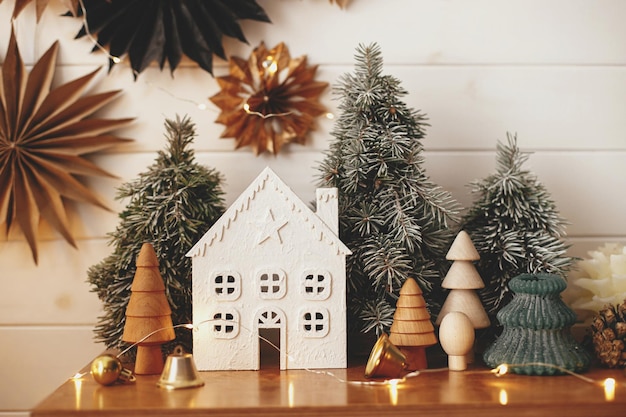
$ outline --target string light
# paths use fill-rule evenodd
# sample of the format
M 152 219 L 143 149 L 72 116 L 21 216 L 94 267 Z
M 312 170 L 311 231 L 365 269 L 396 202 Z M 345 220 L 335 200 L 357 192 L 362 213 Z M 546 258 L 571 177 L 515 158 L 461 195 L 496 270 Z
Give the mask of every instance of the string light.
M 503 363 L 488 371 L 467 371 L 464 373 L 481 373 L 488 372 L 498 378 L 503 377 L 511 372 L 510 369 L 537 366 L 552 368 L 591 384 L 604 387 L 606 401 L 613 401 L 615 397 L 615 390 L 618 383 L 614 378 L 607 378 L 602 381 L 592 379 L 554 364 L 539 362 L 530 362 L 519 364 L 509 364 Z M 401 378 L 396 378 L 381 380 L 348 380 L 340 377 L 331 371 L 325 370 L 310 369 L 305 367 L 303 370 L 315 374 L 331 377 L 340 382 L 351 385 L 368 386 L 387 386 L 390 391 L 390 398 L 393 405 L 397 405 L 398 387 L 409 379 L 428 373 L 432 373 L 445 371 L 449 371 L 449 368 L 439 368 L 419 370 L 408 373 Z M 191 330 L 196 330 L 201 325 L 211 322 L 216 321 L 215 319 L 208 319 L 200 322 L 197 326 L 191 323 L 185 323 L 157 329 L 149 333 L 138 341 L 132 344 L 118 354 L 118 358 L 156 333 L 173 328 L 185 328 Z M 508 395 L 505 389 L 499 391 L 499 403 L 505 406 L 508 402 Z M 258 335 L 259 339 L 265 342 L 280 353 L 281 348 L 265 337 Z M 78 382 L 87 372 L 85 373 L 76 373 L 71 379 Z M 241 328 L 249 332 L 253 331 L 240 324 Z M 294 357 L 286 353 L 287 359 L 294 360 Z M 290 394 L 290 404 L 293 400 L 293 391 Z
M 248 99 L 252 97 L 247 97 L 244 101 L 242 105 L 243 110 L 248 114 L 258 116 L 262 118 L 263 119 L 268 119 L 276 117 L 282 117 L 287 116 L 293 114 L 293 112 L 291 111 L 280 113 L 275 113 L 263 114 L 263 113 L 251 110 L 250 106 L 248 103 Z
M 264 61 L 263 60 L 262 65 L 266 72 L 270 74 L 270 76 L 274 75 L 278 70 L 278 65 L 276 60 L 274 56 L 270 55 L 268 55 Z
M 187 323 L 183 323 L 185 324 L 180 324 L 157 329 L 149 333 L 140 339 L 136 342 L 130 345 L 116 356 L 119 358 L 136 346 L 140 344 L 146 340 L 153 335 L 162 331 L 172 329 L 181 328 L 185 328 L 193 330 L 194 328 L 193 324 Z
M 196 100 L 181 97 L 176 95 L 170 91 L 162 87 L 158 86 L 153 83 L 146 81 L 144 81 L 146 85 L 153 87 L 162 92 L 179 101 L 191 103 L 195 105 L 198 109 L 203 111 L 208 109 L 205 103 L 194 101 Z
M 490 371 L 492 373 L 497 377 L 500 377 L 506 375 L 508 372 L 508 365 L 506 364 L 503 364 L 499 365 Z
M 561 372 L 575 377 L 583 381 L 595 385 L 603 386 L 606 401 L 613 401 L 615 398 L 615 390 L 618 383 L 614 378 L 607 378 L 601 381 L 590 378 L 569 370 L 560 366 L 548 363 L 536 362 L 530 362 L 532 363 L 516 364 L 500 364 L 489 372 L 493 373 L 496 377 L 501 377 L 505 375 L 509 372 L 509 368 L 516 368 L 530 366 L 537 366 L 554 368 Z M 500 400 L 502 404 L 503 394 L 502 389 L 500 395 Z M 504 395 L 507 395 L 505 390 Z M 626 384 L 619 384 L 625 386 Z
M 86 37 L 95 45 L 95 47 L 107 55 L 110 60 L 117 64 L 118 63 L 122 62 L 122 59 L 119 57 L 111 55 L 107 49 L 99 43 L 95 37 L 92 34 L 89 28 L 87 17 L 86 8 L 84 4 L 83 0 L 79 0 L 79 6 L 80 6 L 83 18 L 83 26 L 85 30 Z
M 515 364 L 500 364 L 489 372 L 493 373 L 497 377 L 501 377 L 509 373 L 509 369 L 512 368 L 531 367 L 536 366 L 552 368 L 557 370 L 563 373 L 573 376 L 582 380 L 589 383 L 595 384 L 599 383 L 596 380 L 589 378 L 560 366 L 553 364 L 549 363 L 537 362 L 527 362 L 529 363 Z

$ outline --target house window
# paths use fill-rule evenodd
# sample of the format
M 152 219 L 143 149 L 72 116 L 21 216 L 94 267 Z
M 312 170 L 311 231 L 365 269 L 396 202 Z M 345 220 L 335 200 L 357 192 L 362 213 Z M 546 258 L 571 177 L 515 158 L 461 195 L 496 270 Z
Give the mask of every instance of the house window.
M 238 299 L 241 293 L 241 279 L 239 273 L 232 271 L 225 272 L 219 272 L 213 275 L 210 282 L 211 290 L 211 294 L 214 294 L 219 300 L 234 300 Z
M 329 331 L 329 312 L 325 309 L 315 308 L 317 309 L 310 309 L 302 310 L 300 317 L 301 321 L 300 326 L 306 337 L 317 338 L 325 337 Z
M 304 298 L 311 300 L 325 300 L 330 296 L 331 288 L 331 276 L 329 272 L 325 271 L 305 271 L 302 283 L 302 293 Z
M 286 293 L 286 275 L 284 271 L 280 270 L 263 270 L 258 273 L 257 278 L 257 285 L 260 298 L 265 299 L 281 299 Z
M 219 311 L 214 314 L 211 322 L 213 327 L 213 334 L 215 338 L 224 339 L 231 339 L 237 336 L 239 332 L 239 315 L 237 311 L 233 309 L 226 309 Z

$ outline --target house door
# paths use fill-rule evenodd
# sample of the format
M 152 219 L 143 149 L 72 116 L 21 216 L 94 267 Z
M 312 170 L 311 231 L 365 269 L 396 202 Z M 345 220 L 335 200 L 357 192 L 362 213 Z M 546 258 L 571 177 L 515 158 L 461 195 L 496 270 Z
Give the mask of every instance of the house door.
M 286 321 L 284 313 L 279 308 L 267 308 L 258 312 L 255 320 L 257 332 L 257 348 L 259 363 L 258 369 L 271 368 L 282 369 L 286 369 L 286 339 L 285 335 Z

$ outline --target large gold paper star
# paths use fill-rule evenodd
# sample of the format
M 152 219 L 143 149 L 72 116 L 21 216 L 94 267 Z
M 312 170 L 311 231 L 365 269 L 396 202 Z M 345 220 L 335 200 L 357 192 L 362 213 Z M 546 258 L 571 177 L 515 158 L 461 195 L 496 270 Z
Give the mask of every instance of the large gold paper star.
M 312 128 L 316 118 L 326 112 L 325 107 L 319 103 L 319 97 L 329 83 L 314 80 L 317 66 L 308 67 L 306 55 L 292 60 L 286 46 L 282 42 L 269 51 L 262 42 L 253 52 L 247 61 L 237 57 L 231 57 L 229 61 L 229 75 L 217 78 L 221 91 L 209 99 L 222 110 L 215 122 L 226 125 L 222 138 L 236 138 L 236 148 L 251 146 L 256 155 L 266 151 L 277 154 L 283 145 L 292 142 L 304 144 L 308 133 Z
M 6 234 L 15 224 L 20 228 L 30 247 L 35 263 L 38 257 L 36 240 L 39 222 L 42 218 L 63 236 L 67 242 L 75 246 L 74 240 L 70 232 L 64 204 L 66 199 L 93 204 L 106 209 L 106 205 L 74 176 L 113 176 L 81 156 L 127 141 L 127 140 L 105 133 L 126 124 L 133 119 L 84 119 L 111 101 L 120 91 L 115 91 L 80 97 L 98 70 L 51 90 L 58 47 L 55 42 L 33 67 L 31 71 L 27 73 L 12 31 L 5 60 L 2 66 L 0 89 L 0 224 L 6 223 Z

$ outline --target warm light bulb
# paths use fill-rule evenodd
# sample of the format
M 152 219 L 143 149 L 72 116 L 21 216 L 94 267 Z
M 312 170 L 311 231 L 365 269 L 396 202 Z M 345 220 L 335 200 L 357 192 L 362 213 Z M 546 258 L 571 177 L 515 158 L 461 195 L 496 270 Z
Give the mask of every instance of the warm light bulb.
M 277 63 L 273 55 L 268 55 L 262 65 L 269 74 L 274 74 L 276 73 L 278 68 Z
M 508 373 L 508 366 L 505 364 L 500 364 L 502 365 L 498 365 L 495 369 L 494 368 L 491 372 L 495 374 L 496 377 L 500 377 L 503 376 Z
M 121 62 L 121 59 L 119 57 L 115 56 L 111 56 L 110 60 L 111 59 L 115 64 L 117 64 Z

